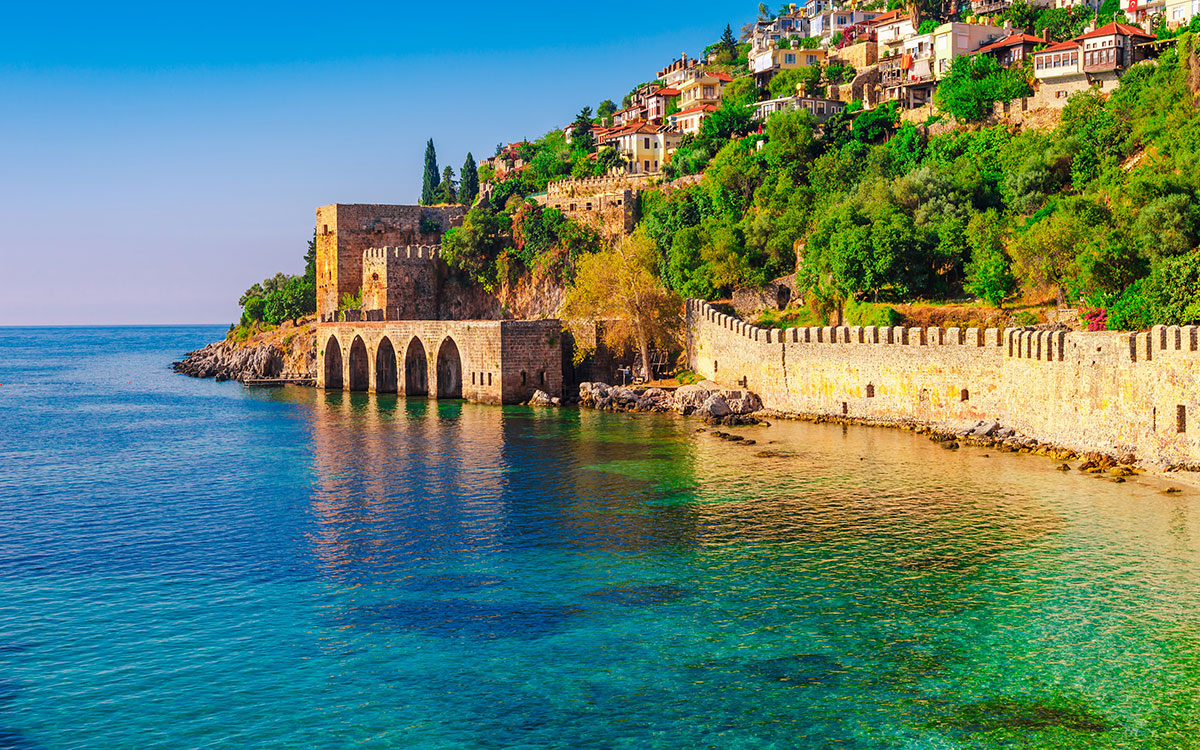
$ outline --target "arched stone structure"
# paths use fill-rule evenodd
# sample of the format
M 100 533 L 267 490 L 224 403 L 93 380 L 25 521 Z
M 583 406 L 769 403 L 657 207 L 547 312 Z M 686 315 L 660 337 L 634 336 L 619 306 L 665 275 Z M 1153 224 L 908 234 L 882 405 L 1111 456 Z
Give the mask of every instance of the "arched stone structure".
M 437 356 L 437 399 L 453 399 L 462 398 L 463 387 L 462 376 L 462 363 L 459 349 L 453 338 L 447 336 L 440 345 Z
M 395 391 L 411 398 L 435 397 L 496 404 L 526 403 L 538 388 L 552 395 L 562 395 L 563 349 L 561 322 L 553 320 L 522 321 L 400 320 L 360 319 L 322 323 L 322 337 L 330 343 L 317 369 L 318 386 L 331 389 L 385 392 Z
M 385 336 L 378 345 L 375 358 L 375 389 L 377 393 L 397 393 L 397 363 L 395 351 L 390 339 Z
M 343 360 L 341 346 L 336 336 L 330 336 L 324 348 L 324 365 L 325 385 L 326 389 L 340 389 L 344 388 L 343 379 Z
M 406 351 L 404 373 L 404 395 L 409 396 L 428 396 L 429 392 L 428 377 L 428 359 L 425 348 L 419 337 L 414 336 L 409 343 Z
M 352 391 L 368 391 L 370 386 L 370 358 L 365 344 L 361 336 L 356 336 L 350 348 L 349 355 L 349 379 L 348 388 Z

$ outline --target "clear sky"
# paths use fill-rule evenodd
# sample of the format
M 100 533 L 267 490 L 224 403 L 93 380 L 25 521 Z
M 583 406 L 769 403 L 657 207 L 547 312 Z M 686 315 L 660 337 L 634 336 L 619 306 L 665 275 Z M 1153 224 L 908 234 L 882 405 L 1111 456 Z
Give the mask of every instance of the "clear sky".
M 568 122 L 582 106 L 619 98 L 683 52 L 696 55 L 730 23 L 736 29 L 753 18 L 758 4 L 701 1 L 682 6 L 539 3 L 255 3 L 129 4 L 13 3 L 6 7 L 0 55 L 0 184 L 0 325 L 51 324 L 227 323 L 237 319 L 237 299 L 246 286 L 278 271 L 299 273 L 317 205 L 339 202 L 416 203 L 425 141 L 434 137 L 440 164 L 459 170 L 468 149 L 479 159 L 492 155 L 497 142 L 533 138 Z

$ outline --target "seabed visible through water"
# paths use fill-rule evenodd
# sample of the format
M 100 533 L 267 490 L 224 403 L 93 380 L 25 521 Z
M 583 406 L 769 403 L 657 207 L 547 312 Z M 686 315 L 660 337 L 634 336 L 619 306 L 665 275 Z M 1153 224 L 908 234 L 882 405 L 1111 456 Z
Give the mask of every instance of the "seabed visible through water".
M 220 335 L 211 328 L 0 329 L 0 404 L 7 419 L 0 469 L 0 748 L 360 747 L 449 748 L 1187 748 L 1200 741 L 1200 492 L 1167 495 L 1158 479 L 1133 478 L 1123 484 L 1057 470 L 1055 461 L 967 447 L 952 452 L 909 432 L 788 422 L 726 430 L 754 437 L 754 447 L 722 442 L 681 417 L 431 402 L 294 388 L 255 390 L 172 375 L 166 363 Z

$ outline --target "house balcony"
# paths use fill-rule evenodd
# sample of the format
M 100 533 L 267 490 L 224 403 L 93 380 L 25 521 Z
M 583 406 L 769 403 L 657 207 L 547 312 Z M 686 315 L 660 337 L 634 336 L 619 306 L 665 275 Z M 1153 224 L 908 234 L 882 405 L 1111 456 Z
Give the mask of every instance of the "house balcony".
M 1096 63 L 1085 63 L 1083 66 L 1083 72 L 1088 73 L 1101 73 L 1115 71 L 1120 68 L 1116 60 L 1112 60 Z

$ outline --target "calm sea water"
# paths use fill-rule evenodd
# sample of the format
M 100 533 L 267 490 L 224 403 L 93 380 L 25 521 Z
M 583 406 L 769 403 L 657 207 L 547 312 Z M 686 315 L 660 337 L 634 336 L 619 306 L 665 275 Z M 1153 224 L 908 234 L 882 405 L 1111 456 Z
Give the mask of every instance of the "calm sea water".
M 0 329 L 0 748 L 775 748 L 1192 747 L 1200 743 L 1200 497 L 1143 480 L 1121 484 L 1056 470 L 1046 459 L 943 449 L 908 432 L 786 423 L 738 430 L 759 445 L 731 446 L 679 418 L 491 407 L 288 389 L 255 391 L 171 374 L 168 362 L 222 334 L 219 328 Z

